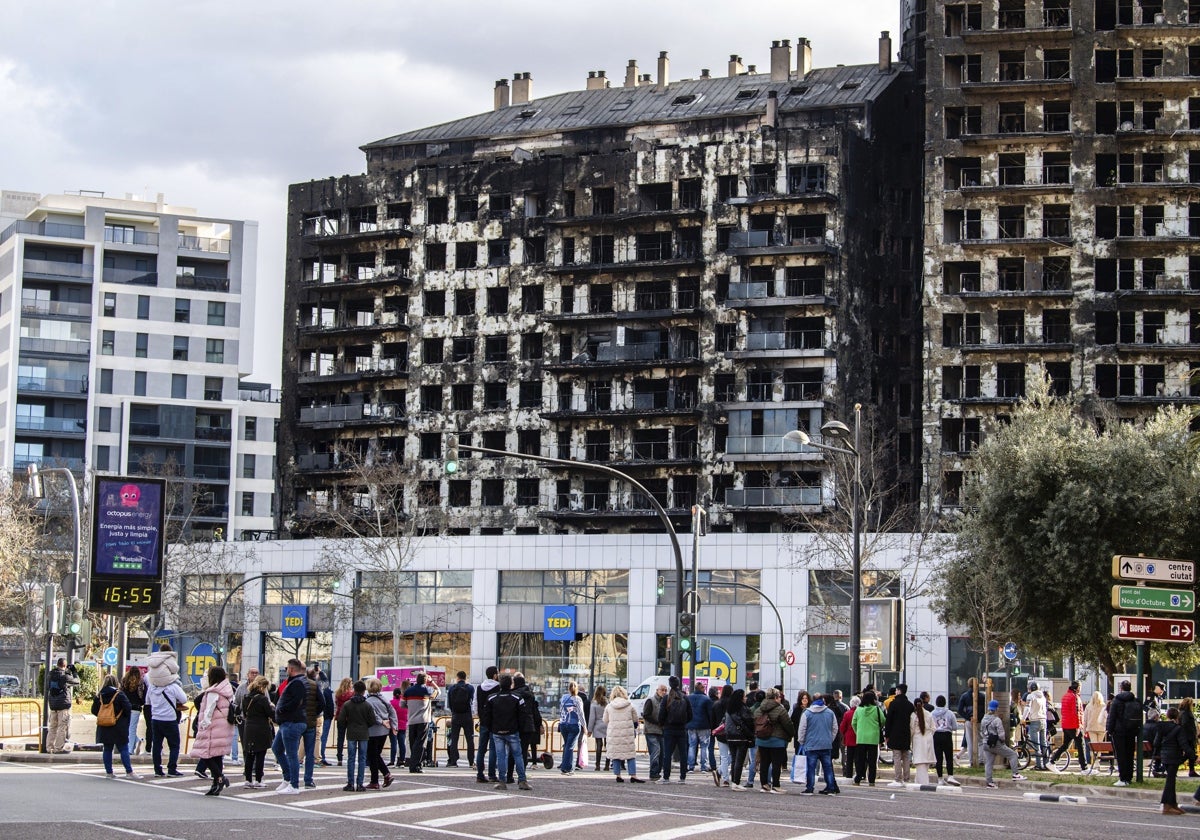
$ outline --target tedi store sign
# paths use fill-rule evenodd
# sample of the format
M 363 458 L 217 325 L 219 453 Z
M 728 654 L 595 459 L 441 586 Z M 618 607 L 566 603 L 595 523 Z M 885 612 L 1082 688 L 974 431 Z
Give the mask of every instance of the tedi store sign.
M 543 632 L 543 638 L 547 641 L 574 641 L 576 624 L 576 607 L 572 605 L 544 605 Z

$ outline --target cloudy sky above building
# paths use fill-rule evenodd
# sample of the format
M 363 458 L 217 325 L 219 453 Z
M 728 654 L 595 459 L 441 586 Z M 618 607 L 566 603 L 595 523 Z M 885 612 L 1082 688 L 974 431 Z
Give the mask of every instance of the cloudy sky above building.
M 804 0 L 610 2 L 396 2 L 349 0 L 327 4 L 291 1 L 92 0 L 88 3 L 7 5 L 0 50 L 0 157 L 5 162 L 2 188 L 47 193 L 81 190 L 164 198 L 207 215 L 251 219 L 260 222 L 259 297 L 254 379 L 278 383 L 281 315 L 270 303 L 281 300 L 287 184 L 365 170 L 360 144 L 491 108 L 494 80 L 530 71 L 534 98 L 584 87 L 587 71 L 602 69 L 619 85 L 628 61 L 636 58 L 642 73 L 654 73 L 658 53 L 669 50 L 672 79 L 695 78 L 703 67 L 723 76 L 730 53 L 766 72 L 771 40 L 805 37 L 812 43 L 814 67 L 875 62 L 880 30 L 890 30 L 898 50 L 900 0 L 847 0 L 841 4 Z

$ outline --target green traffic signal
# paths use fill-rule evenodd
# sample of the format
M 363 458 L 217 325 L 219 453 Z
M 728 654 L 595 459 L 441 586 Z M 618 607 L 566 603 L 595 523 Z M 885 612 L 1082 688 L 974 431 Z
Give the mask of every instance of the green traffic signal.
M 658 575 L 657 580 L 657 596 L 662 597 L 665 592 L 665 576 L 662 575 Z
M 689 651 L 691 648 L 691 639 L 687 637 L 683 637 L 680 639 L 679 646 L 681 651 Z
M 446 446 L 446 454 L 444 464 L 444 469 L 446 474 L 451 475 L 457 473 L 459 460 L 458 449 L 459 442 L 457 433 L 451 433 L 447 435 Z
M 83 626 L 84 616 L 83 617 L 84 605 L 82 598 L 72 598 L 70 601 L 70 617 L 68 627 L 69 635 L 75 635 L 79 634 Z

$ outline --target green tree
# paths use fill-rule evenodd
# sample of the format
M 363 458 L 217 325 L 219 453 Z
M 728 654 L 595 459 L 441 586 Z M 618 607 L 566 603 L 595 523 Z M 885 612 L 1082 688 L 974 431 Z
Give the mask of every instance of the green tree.
M 1035 654 L 1050 656 L 1071 654 L 1115 674 L 1133 657 L 1133 645 L 1111 639 L 1111 556 L 1142 553 L 1154 557 L 1197 559 L 1200 518 L 1195 515 L 1200 496 L 1200 458 L 1189 445 L 1191 412 L 1167 408 L 1140 424 L 1085 418 L 1077 404 L 1054 399 L 1042 389 L 1016 408 L 1008 423 L 993 427 L 974 455 L 963 493 L 963 515 L 958 528 L 960 557 L 946 563 L 940 573 L 937 605 L 943 622 L 967 625 L 981 641 L 993 642 L 1000 632 Z M 1186 669 L 1200 662 L 1196 645 L 1153 645 L 1151 655 L 1164 664 Z M 982 595 L 971 587 L 982 578 L 989 588 Z

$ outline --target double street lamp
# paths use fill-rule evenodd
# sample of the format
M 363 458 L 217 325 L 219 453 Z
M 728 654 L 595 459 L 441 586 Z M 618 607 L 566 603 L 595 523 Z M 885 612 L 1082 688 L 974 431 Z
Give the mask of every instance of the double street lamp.
M 590 629 L 591 637 L 590 641 L 589 694 L 594 696 L 595 690 L 596 645 L 598 636 L 597 629 L 597 610 L 598 600 L 608 594 L 604 587 L 595 587 L 590 595 L 585 592 L 572 591 L 572 595 L 592 602 L 592 615 Z
M 844 446 L 833 446 L 812 441 L 808 434 L 800 430 L 789 431 L 782 437 L 785 441 L 834 453 L 851 455 L 854 460 L 854 479 L 852 487 L 851 515 L 852 545 L 852 575 L 849 656 L 850 656 L 851 694 L 857 694 L 861 689 L 861 592 L 862 584 L 861 527 L 862 459 L 861 436 L 861 404 L 856 403 L 854 407 L 854 426 L 853 431 L 843 422 L 832 420 L 822 425 L 821 431 L 825 437 L 842 441 Z

